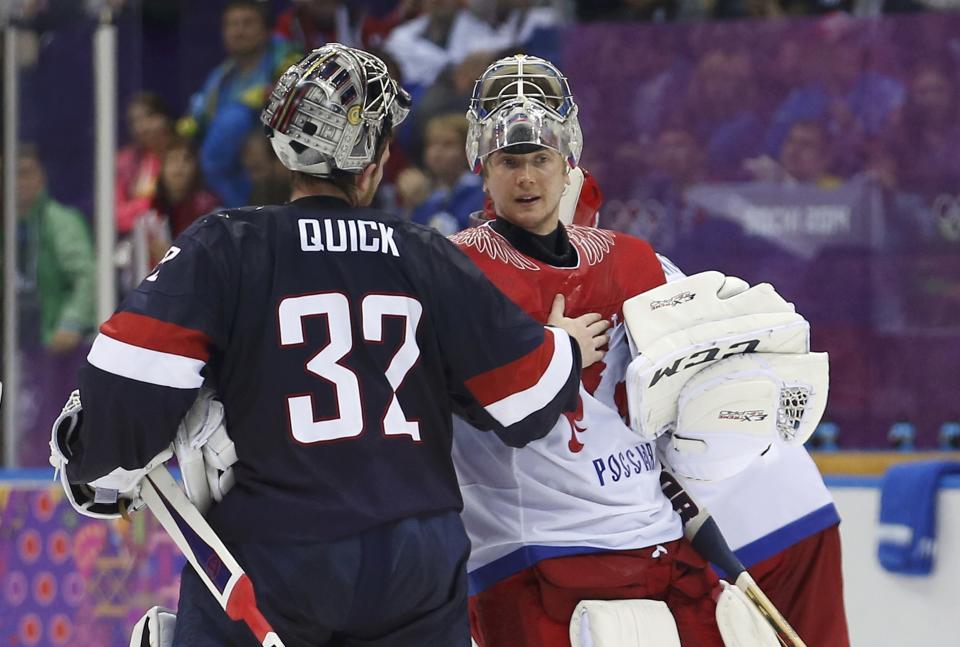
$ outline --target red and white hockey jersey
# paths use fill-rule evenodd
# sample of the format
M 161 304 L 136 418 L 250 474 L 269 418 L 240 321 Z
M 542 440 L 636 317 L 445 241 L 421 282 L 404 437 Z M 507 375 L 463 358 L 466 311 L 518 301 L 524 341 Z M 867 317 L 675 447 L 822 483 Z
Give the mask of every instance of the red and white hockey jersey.
M 518 571 L 546 558 L 601 551 L 636 549 L 674 540 L 682 536 L 681 522 L 660 490 L 659 476 L 661 468 L 654 445 L 642 441 L 626 424 L 625 371 L 630 358 L 621 311 L 624 300 L 665 282 L 660 262 L 647 242 L 616 232 L 568 225 L 567 234 L 579 257 L 575 267 L 553 267 L 521 253 L 488 224 L 456 234 L 452 239 L 510 299 L 541 323 L 546 321 L 556 294 L 565 294 L 568 318 L 595 311 L 613 322 L 606 358 L 583 372 L 578 410 L 561 417 L 546 436 L 517 451 L 497 442 L 487 434 L 465 433 L 466 423 L 455 421 L 454 458 L 465 506 L 463 518 L 473 546 L 469 564 L 471 593 L 477 592 Z
M 697 503 L 709 510 L 730 546 L 745 566 L 749 567 L 772 556 L 814 534 L 839 523 L 840 519 L 832 498 L 817 467 L 804 446 L 789 445 L 777 438 L 772 446 L 741 472 L 727 479 L 712 481 L 678 478 Z M 661 255 L 660 259 L 668 282 L 681 279 L 687 275 Z

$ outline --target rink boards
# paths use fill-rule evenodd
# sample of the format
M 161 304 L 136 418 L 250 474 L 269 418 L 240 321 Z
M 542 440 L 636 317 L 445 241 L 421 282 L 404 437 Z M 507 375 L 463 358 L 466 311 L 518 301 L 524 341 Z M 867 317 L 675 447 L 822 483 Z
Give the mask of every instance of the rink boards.
M 131 521 L 103 522 L 79 516 L 69 506 L 48 470 L 0 471 L 0 623 L 0 644 L 127 646 L 130 627 L 150 605 L 176 606 L 178 574 L 184 559 L 149 514 L 136 514 Z M 958 599 L 956 584 L 960 579 L 960 477 L 948 477 L 939 496 L 938 550 L 933 574 L 919 578 L 884 572 L 876 558 L 876 521 L 878 514 L 880 478 L 868 476 L 827 476 L 841 516 L 846 601 L 853 646 L 892 647 L 907 644 L 944 644 L 960 635 L 960 618 L 954 610 Z

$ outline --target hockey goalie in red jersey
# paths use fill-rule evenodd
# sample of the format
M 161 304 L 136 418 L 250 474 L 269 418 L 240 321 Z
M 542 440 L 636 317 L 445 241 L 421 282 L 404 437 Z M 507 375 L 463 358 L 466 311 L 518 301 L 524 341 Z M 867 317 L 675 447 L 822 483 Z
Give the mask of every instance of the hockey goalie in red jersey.
M 587 630 L 578 600 L 640 597 L 667 601 L 684 645 L 716 644 L 704 600 L 690 602 L 690 584 L 712 579 L 691 577 L 686 543 L 673 548 L 661 539 L 671 531 L 657 492 L 649 487 L 645 438 L 627 435 L 618 417 L 627 414 L 624 377 L 627 364 L 638 355 L 636 320 L 626 316 L 627 326 L 614 326 L 605 362 L 584 373 L 578 410 L 561 418 L 550 436 L 517 453 L 484 446 L 465 433 L 456 433 L 455 458 L 466 504 L 464 516 L 473 547 L 469 564 L 473 633 L 482 646 L 567 644 L 567 623 L 572 644 L 599 646 L 645 644 L 676 644 L 640 616 L 630 617 L 618 609 Z M 596 228 L 601 197 L 595 180 L 575 165 L 581 140 L 574 103 L 561 79 L 551 86 L 554 71 L 539 63 L 517 70 L 527 59 L 506 59 L 491 67 L 477 85 L 469 116 L 473 123 L 467 157 L 483 175 L 489 198 L 486 210 L 473 219 L 478 228 L 455 235 L 454 240 L 516 303 L 542 321 L 552 292 L 564 293 L 569 312 L 598 310 L 617 324 L 624 322 L 624 300 L 663 283 L 720 280 L 724 286 L 740 284 L 732 293 L 764 291 L 793 311 L 769 286 L 753 288 L 732 277 L 688 277 L 640 240 Z M 649 456 L 658 475 L 663 459 L 668 481 L 684 483 L 697 500 L 685 511 L 686 531 L 705 555 L 734 575 L 728 556 L 710 550 L 695 520 L 711 513 L 729 543 L 809 645 L 847 645 L 836 509 L 798 434 L 782 438 L 774 434 L 739 452 L 722 474 L 712 476 L 708 467 L 718 450 L 681 462 L 668 451 L 675 448 L 668 433 L 658 439 L 659 449 Z M 801 335 L 794 356 L 799 362 L 822 363 L 822 382 L 803 416 L 801 425 L 810 430 L 818 420 L 827 391 L 825 354 L 809 353 L 809 338 Z M 768 632 L 734 632 L 725 610 L 719 610 L 727 646 L 781 644 Z M 676 551 L 687 580 L 658 579 L 654 565 L 670 550 Z M 640 330 L 657 326 L 655 319 L 670 308 L 646 309 L 639 318 Z M 727 452 L 723 429 L 707 429 L 710 445 Z M 747 360 L 770 361 L 778 354 L 760 351 Z M 654 550 L 636 548 L 650 541 L 660 542 Z M 614 633 L 603 633 L 611 616 Z
M 516 56 L 494 62 L 477 82 L 469 111 L 468 161 L 483 178 L 495 217 L 451 238 L 517 305 L 541 322 L 556 308 L 563 308 L 567 316 L 595 311 L 613 323 L 605 359 L 583 372 L 577 411 L 559 417 L 549 435 L 521 451 L 505 450 L 467 432 L 467 424 L 456 422 L 454 455 L 465 506 L 463 517 L 473 546 L 469 562 L 472 630 L 481 647 L 570 645 L 570 620 L 580 600 L 646 599 L 664 601 L 674 617 L 682 643 L 704 647 L 723 645 L 714 616 L 717 578 L 682 536 L 681 520 L 659 488 L 661 468 L 654 443 L 644 442 L 626 426 L 625 369 L 631 358 L 623 322 L 622 304 L 626 299 L 664 283 L 664 271 L 647 242 L 616 232 L 559 222 L 561 200 L 573 198 L 582 177 L 575 169 L 582 145 L 576 107 L 564 76 L 549 62 L 534 57 Z M 595 214 L 580 214 L 589 225 Z

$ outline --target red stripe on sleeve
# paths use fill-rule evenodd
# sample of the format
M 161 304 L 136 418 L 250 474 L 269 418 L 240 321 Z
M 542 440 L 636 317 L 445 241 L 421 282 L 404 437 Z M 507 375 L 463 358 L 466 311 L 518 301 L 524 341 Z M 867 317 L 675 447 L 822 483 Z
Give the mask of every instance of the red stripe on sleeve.
M 545 334 L 543 343 L 528 354 L 510 363 L 488 371 L 466 381 L 465 385 L 483 406 L 487 406 L 514 394 L 532 387 L 539 382 L 553 358 L 555 343 L 553 332 L 544 328 Z
M 115 314 L 100 327 L 100 332 L 116 340 L 138 347 L 200 360 L 206 362 L 209 358 L 209 347 L 211 340 L 206 334 L 199 331 L 163 321 L 147 316 L 129 312 L 120 312 Z

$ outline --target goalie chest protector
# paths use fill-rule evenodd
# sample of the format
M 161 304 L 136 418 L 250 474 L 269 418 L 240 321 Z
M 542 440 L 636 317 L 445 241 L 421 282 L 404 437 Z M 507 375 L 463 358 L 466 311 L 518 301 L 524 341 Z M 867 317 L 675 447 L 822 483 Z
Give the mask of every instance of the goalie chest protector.
M 454 457 L 465 505 L 463 516 L 473 547 L 469 564 L 471 591 L 475 593 L 516 572 L 546 558 L 599 551 L 644 548 L 680 537 L 680 523 L 658 487 L 660 467 L 653 444 L 643 442 L 626 426 L 625 369 L 631 358 L 622 317 L 622 303 L 628 298 L 666 282 L 660 262 L 647 242 L 613 231 L 567 225 L 567 234 L 579 258 L 574 267 L 555 267 L 521 253 L 488 224 L 461 232 L 450 238 L 507 296 L 535 319 L 545 324 L 557 293 L 565 295 L 565 316 L 572 318 L 595 311 L 613 323 L 606 357 L 583 372 L 578 411 L 561 416 L 548 435 L 518 451 L 505 446 L 490 434 L 477 434 L 460 421 L 455 421 Z

